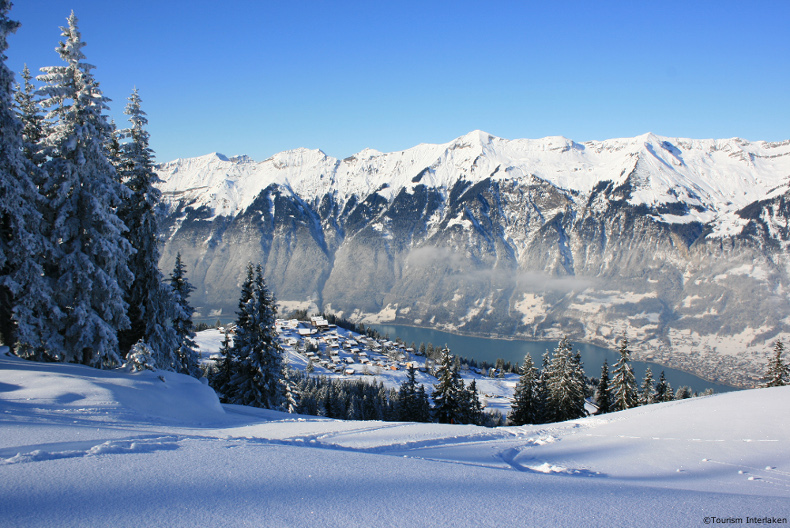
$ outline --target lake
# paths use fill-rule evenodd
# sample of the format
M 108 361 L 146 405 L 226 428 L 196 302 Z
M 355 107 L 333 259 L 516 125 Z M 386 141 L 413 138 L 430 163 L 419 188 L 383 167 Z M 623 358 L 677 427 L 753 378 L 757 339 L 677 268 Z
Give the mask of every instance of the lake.
M 498 358 L 514 363 L 522 363 L 526 353 L 530 354 L 535 364 L 539 368 L 542 362 L 542 356 L 546 350 L 553 351 L 557 345 L 557 341 L 533 341 L 496 339 L 458 335 L 436 330 L 398 325 L 369 325 L 383 335 L 388 334 L 392 341 L 399 336 L 408 346 L 413 342 L 418 346 L 422 343 L 432 343 L 436 346 L 448 346 L 453 354 L 479 362 L 486 361 L 493 364 Z M 653 373 L 654 380 L 658 379 L 662 370 L 674 391 L 681 386 L 689 386 L 694 392 L 701 392 L 710 387 L 716 392 L 725 392 L 739 390 L 734 387 L 708 381 L 689 373 L 648 362 L 630 361 L 639 386 L 649 365 Z M 574 349 L 580 351 L 587 376 L 599 378 L 604 359 L 608 360 L 610 377 L 614 363 L 620 358 L 614 347 L 610 349 L 583 343 L 573 343 Z

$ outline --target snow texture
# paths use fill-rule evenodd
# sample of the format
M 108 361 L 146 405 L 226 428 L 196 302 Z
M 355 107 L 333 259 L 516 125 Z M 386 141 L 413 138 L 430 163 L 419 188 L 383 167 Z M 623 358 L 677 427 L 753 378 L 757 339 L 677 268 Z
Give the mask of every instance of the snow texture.
M 737 392 L 641 407 L 607 415 L 548 425 L 495 428 L 413 423 L 349 422 L 220 404 L 212 390 L 196 379 L 170 372 L 103 371 L 83 366 L 29 362 L 2 354 L 0 360 L 0 516 L 3 526 L 448 526 L 702 526 L 704 517 L 772 516 L 786 519 L 790 511 L 790 421 L 787 414 L 790 388 L 782 387 Z

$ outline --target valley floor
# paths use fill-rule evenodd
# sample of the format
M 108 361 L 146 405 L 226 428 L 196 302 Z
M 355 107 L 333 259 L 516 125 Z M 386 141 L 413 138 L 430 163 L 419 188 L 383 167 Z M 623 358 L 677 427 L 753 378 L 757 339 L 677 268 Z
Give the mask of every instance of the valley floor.
M 700 526 L 753 517 L 788 521 L 790 514 L 790 387 L 744 391 L 655 405 L 558 424 L 500 428 L 385 422 L 348 422 L 219 404 L 212 390 L 196 380 L 175 373 L 103 371 L 75 365 L 33 363 L 0 354 L 0 525 L 5 526 L 676 526 Z

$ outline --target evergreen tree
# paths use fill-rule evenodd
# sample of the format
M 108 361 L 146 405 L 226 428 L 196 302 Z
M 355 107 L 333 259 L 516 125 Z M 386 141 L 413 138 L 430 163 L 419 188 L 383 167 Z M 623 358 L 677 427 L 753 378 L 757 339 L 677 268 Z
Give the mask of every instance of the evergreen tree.
M 298 390 L 295 383 L 292 379 L 291 372 L 287 363 L 287 361 L 283 369 L 283 377 L 281 381 L 282 384 L 283 398 L 281 409 L 285 412 L 293 414 L 297 412 L 298 405 L 297 400 Z
M 36 90 L 31 81 L 32 77 L 26 64 L 22 73 L 23 85 L 18 86 L 14 95 L 17 115 L 22 124 L 22 130 L 23 150 L 25 157 L 37 166 L 41 166 L 45 159 L 41 150 L 41 143 L 45 133 L 44 129 L 45 125 L 44 119 L 37 102 L 35 94 Z
M 123 366 L 128 370 L 134 372 L 145 370 L 156 370 L 156 362 L 153 351 L 145 342 L 141 340 L 134 345 L 127 356 L 125 365 Z
M 13 100 L 13 74 L 5 63 L 8 36 L 16 31 L 20 23 L 7 18 L 12 4 L 7 0 L 0 0 L 0 341 L 14 349 L 18 355 L 35 359 L 52 358 L 63 342 L 56 330 L 61 313 L 59 309 L 51 304 L 52 293 L 50 285 L 44 278 L 41 258 L 52 250 L 42 231 L 43 224 L 40 210 L 44 204 L 36 186 L 41 174 L 34 164 L 23 155 L 27 142 L 24 138 L 24 129 L 15 112 Z
M 237 319 L 236 326 L 242 326 L 246 325 L 248 316 L 246 313 L 245 308 L 250 299 L 252 298 L 255 278 L 255 269 L 252 263 L 248 263 L 246 270 L 246 277 L 241 286 L 241 291 L 238 306 Z
M 483 421 L 483 408 L 479 398 L 479 394 L 477 389 L 476 380 L 473 378 L 466 390 L 467 397 L 465 398 L 468 402 L 466 410 L 467 412 L 467 418 L 464 422 L 478 425 L 482 425 Z
M 546 423 L 552 420 L 553 413 L 549 403 L 549 387 L 550 365 L 550 354 L 547 349 L 542 356 L 541 370 L 540 370 L 536 386 L 536 399 L 537 409 L 535 415 L 535 423 Z
M 429 422 L 431 418 L 430 415 L 430 402 L 424 385 L 420 384 L 417 390 L 417 394 L 416 398 L 417 402 L 416 413 L 414 417 L 414 422 Z
M 459 385 L 460 379 L 457 372 L 454 368 L 453 359 L 449 349 L 446 346 L 441 352 L 440 362 L 437 374 L 437 382 L 434 386 L 432 397 L 434 403 L 432 411 L 433 419 L 440 423 L 458 423 L 461 416 Z
M 539 404 L 537 400 L 537 394 L 538 372 L 530 355 L 526 354 L 521 368 L 520 377 L 515 389 L 513 403 L 508 418 L 510 425 L 520 425 L 538 423 Z
M 106 139 L 105 147 L 107 154 L 108 161 L 112 164 L 116 171 L 119 181 L 123 182 L 124 176 L 124 172 L 127 167 L 127 160 L 124 159 L 123 155 L 122 134 L 117 128 L 115 121 L 112 118 L 109 122 L 109 132 Z
M 766 380 L 765 387 L 784 386 L 790 384 L 790 368 L 784 361 L 782 357 L 784 346 L 782 340 L 777 340 L 774 347 L 774 355 L 769 362 L 768 368 L 765 376 Z
M 549 396 L 548 402 L 552 413 L 552 421 L 565 421 L 586 416 L 584 390 L 586 382 L 581 365 L 579 356 L 573 354 L 572 346 L 566 335 L 559 343 L 553 354 L 549 369 L 549 376 L 548 380 Z
M 62 34 L 65 38 L 57 49 L 66 65 L 41 69 L 45 73 L 37 78 L 46 84 L 40 91 L 43 95 L 42 106 L 50 110 L 46 118 L 52 123 L 51 130 L 44 142 L 47 160 L 44 166 L 48 177 L 44 187 L 47 197 L 47 211 L 45 215 L 54 251 L 46 263 L 45 272 L 53 282 L 53 301 L 63 314 L 58 328 L 63 338 L 63 348 L 57 354 L 58 359 L 99 366 L 120 364 L 117 333 L 129 327 L 124 291 L 133 278 L 127 264 L 133 248 L 123 236 L 127 229 L 115 212 L 129 191 L 118 182 L 114 168 L 107 159 L 104 146 L 110 128 L 103 113 L 108 99 L 103 96 L 91 72 L 94 67 L 84 62 L 83 43 L 77 24 L 77 20 L 72 12 Z
M 664 371 L 662 371 L 660 375 L 659 379 L 656 384 L 656 389 L 654 397 L 654 401 L 658 403 L 672 400 L 671 399 L 672 391 L 665 377 Z
M 639 405 L 646 405 L 655 403 L 655 387 L 654 387 L 652 371 L 649 366 L 647 367 L 638 400 Z
M 275 330 L 276 307 L 274 299 L 266 287 L 260 265 L 255 270 L 255 275 L 248 294 L 244 289 L 242 296 L 249 295 L 249 299 L 244 303 L 238 315 L 236 331 L 232 351 L 234 370 L 231 380 L 232 389 L 232 403 L 262 407 L 273 409 L 280 405 L 282 398 L 282 387 L 280 381 L 282 377 L 282 349 L 278 342 Z M 345 415 L 345 405 L 343 410 L 338 417 Z M 335 412 L 336 408 L 330 408 L 328 412 Z
M 619 353 L 620 357 L 614 367 L 611 393 L 612 405 L 612 411 L 618 411 L 636 407 L 638 404 L 638 393 L 635 379 L 632 368 L 629 363 L 631 351 L 628 347 L 628 339 L 624 335 L 620 343 Z
M 598 414 L 603 414 L 611 412 L 611 404 L 609 382 L 608 364 L 605 358 L 602 368 L 599 382 L 596 393 L 596 401 L 598 408 Z
M 398 420 L 403 421 L 418 421 L 416 417 L 418 413 L 417 387 L 416 378 L 416 369 L 412 366 L 408 367 L 406 380 L 402 383 L 398 392 Z
M 199 378 L 201 374 L 199 366 L 199 356 L 196 350 L 197 346 L 194 340 L 195 332 L 192 317 L 194 311 L 190 304 L 188 299 L 194 288 L 186 277 L 186 268 L 182 261 L 180 251 L 176 257 L 174 269 L 170 276 L 170 289 L 168 297 L 170 306 L 175 345 L 175 360 L 180 372 Z
M 131 345 L 141 339 L 145 340 L 154 352 L 159 367 L 168 370 L 179 370 L 199 378 L 199 372 L 193 342 L 184 344 L 184 339 L 190 341 L 194 334 L 192 330 L 191 313 L 175 313 L 173 290 L 179 297 L 180 306 L 188 308 L 189 285 L 185 281 L 178 256 L 176 270 L 181 276 L 178 283 L 171 277 L 172 290 L 164 281 L 158 266 L 160 255 L 157 243 L 159 228 L 155 211 L 161 192 L 153 185 L 160 181 L 153 170 L 153 154 L 149 146 L 149 135 L 145 128 L 147 121 L 137 89 L 130 96 L 125 112 L 132 126 L 123 133 L 130 140 L 121 146 L 119 177 L 131 192 L 117 212 L 127 227 L 126 238 L 135 250 L 127 264 L 134 278 L 125 295 L 125 300 L 128 306 L 127 315 L 130 321 L 130 327 L 120 332 L 118 340 L 121 353 L 125 353 Z M 168 324 L 171 316 L 179 325 L 189 327 L 175 329 Z M 182 351 L 186 354 L 182 361 L 178 356 Z
M 225 326 L 224 337 L 219 352 L 220 358 L 216 363 L 216 369 L 209 381 L 223 403 L 227 403 L 231 388 L 230 382 L 234 369 L 232 362 L 232 345 L 229 328 Z M 307 412 L 306 414 L 315 414 Z

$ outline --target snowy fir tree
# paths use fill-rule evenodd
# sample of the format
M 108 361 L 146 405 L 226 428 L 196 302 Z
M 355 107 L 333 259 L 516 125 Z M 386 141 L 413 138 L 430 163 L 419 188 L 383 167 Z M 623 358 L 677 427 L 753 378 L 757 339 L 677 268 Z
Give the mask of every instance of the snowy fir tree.
M 542 356 L 541 367 L 539 372 L 535 389 L 535 398 L 538 405 L 535 415 L 535 423 L 547 423 L 552 421 L 551 410 L 548 404 L 549 394 L 550 357 L 550 353 L 547 349 Z
M 520 425 L 538 423 L 539 417 L 539 410 L 540 404 L 537 399 L 537 394 L 538 372 L 530 355 L 526 353 L 520 372 L 520 377 L 515 389 L 513 399 L 513 403 L 508 418 L 510 425 Z
M 286 360 L 283 369 L 283 375 L 281 381 L 283 397 L 280 409 L 281 411 L 293 414 L 297 412 L 298 405 L 297 401 L 298 397 L 298 390 L 296 384 L 292 378 L 291 370 Z M 353 419 L 362 419 L 361 417 Z
M 43 219 L 40 210 L 43 206 L 43 199 L 35 184 L 40 175 L 35 165 L 24 155 L 25 149 L 24 129 L 15 112 L 13 98 L 14 75 L 6 66 L 7 37 L 18 29 L 19 24 L 8 17 L 11 5 L 8 0 L 0 0 L 0 341 L 13 348 L 18 355 L 40 360 L 51 358 L 50 351 L 60 349 L 61 339 L 55 330 L 61 314 L 57 307 L 51 306 L 52 291 L 44 276 L 41 257 L 51 252 L 51 247 L 42 231 Z
M 107 102 L 91 72 L 94 67 L 86 63 L 82 49 L 85 45 L 78 30 L 76 18 L 72 12 L 68 19 L 68 26 L 62 28 L 64 38 L 57 50 L 66 65 L 43 68 L 38 80 L 46 83 L 41 90 L 43 107 L 49 109 L 47 119 L 52 126 L 44 141 L 47 179 L 43 187 L 47 198 L 45 218 L 55 250 L 45 264 L 45 272 L 52 281 L 53 301 L 63 314 L 58 329 L 63 338 L 63 348 L 57 352 L 58 359 L 102 367 L 121 364 L 116 333 L 129 327 L 124 291 L 133 278 L 127 263 L 133 250 L 124 236 L 126 228 L 115 212 L 129 191 L 118 182 L 116 172 L 106 157 L 105 144 L 110 128 L 103 113 Z
M 553 354 L 549 367 L 548 382 L 548 399 L 547 404 L 549 408 L 552 421 L 564 421 L 586 416 L 584 391 L 586 381 L 580 361 L 580 356 L 573 353 L 572 346 L 566 335 L 559 343 Z
M 125 292 L 125 300 L 128 306 L 127 315 L 130 322 L 129 328 L 120 332 L 118 337 L 121 353 L 125 354 L 132 344 L 143 339 L 152 350 L 160 368 L 168 370 L 181 370 L 193 375 L 198 375 L 196 357 L 185 358 L 188 364 L 183 366 L 176 352 L 186 346 L 187 352 L 195 347 L 188 334 L 191 330 L 191 312 L 186 314 L 174 306 L 175 302 L 173 292 L 181 296 L 178 302 L 188 304 L 184 296 L 188 296 L 183 270 L 173 270 L 180 275 L 178 279 L 171 277 L 171 287 L 166 284 L 158 265 L 160 255 L 157 243 L 159 228 L 155 210 L 161 194 L 154 184 L 160 181 L 154 172 L 152 151 L 149 147 L 149 135 L 145 129 L 147 121 L 137 89 L 130 96 L 125 112 L 132 126 L 122 134 L 129 139 L 120 149 L 119 177 L 125 186 L 131 191 L 117 211 L 127 228 L 126 237 L 134 250 L 127 265 L 135 278 Z M 172 317 L 174 323 L 186 328 L 175 329 L 169 323 Z
M 233 371 L 230 383 L 232 391 L 230 401 L 237 404 L 258 406 L 273 409 L 281 405 L 282 395 L 282 387 L 280 381 L 282 377 L 282 351 L 277 338 L 275 328 L 276 307 L 274 299 L 268 290 L 263 279 L 261 267 L 257 266 L 253 280 L 248 292 L 243 290 L 242 295 L 250 297 L 241 306 L 236 325 L 236 333 L 231 351 Z
M 124 368 L 132 372 L 136 372 L 146 370 L 156 370 L 156 361 L 152 349 L 143 341 L 141 340 L 135 343 L 127 355 Z
M 194 288 L 189 282 L 186 276 L 186 267 L 183 263 L 180 252 L 176 256 L 174 268 L 170 276 L 169 284 L 170 288 L 167 295 L 170 305 L 165 307 L 170 310 L 175 338 L 175 361 L 180 372 L 199 378 L 202 374 L 199 365 L 199 358 L 196 348 L 194 327 L 192 317 L 194 311 L 189 302 L 189 297 Z
M 483 407 L 480 401 L 477 387 L 475 379 L 472 379 L 468 387 L 466 388 L 464 400 L 465 404 L 462 407 L 466 412 L 464 423 L 479 425 L 483 425 Z
M 432 413 L 434 421 L 441 423 L 459 423 L 462 417 L 462 413 L 459 390 L 459 386 L 462 382 L 454 366 L 453 357 L 450 353 L 450 350 L 445 346 L 441 351 L 437 376 L 437 382 L 434 386 L 434 390 L 432 394 L 433 404 Z
M 652 370 L 648 367 L 647 367 L 639 395 L 638 400 L 639 405 L 646 405 L 655 403 L 655 388 L 653 380 Z
M 671 386 L 666 379 L 664 371 L 662 371 L 660 375 L 659 379 L 656 384 L 656 390 L 654 400 L 657 403 L 671 401 L 674 399 L 674 394 L 672 390 Z
M 790 384 L 790 368 L 785 362 L 782 357 L 784 346 L 782 340 L 777 340 L 774 347 L 774 354 L 769 363 L 765 377 L 766 381 L 764 386 L 769 387 L 784 386 Z
M 638 393 L 635 379 L 632 368 L 629 363 L 631 351 L 628 347 L 629 343 L 625 335 L 621 340 L 619 350 L 620 357 L 614 367 L 611 392 L 612 396 L 612 411 L 618 411 L 636 407 L 638 404 Z
M 611 412 L 611 404 L 609 382 L 610 384 L 607 360 L 605 358 L 602 367 L 601 374 L 596 392 L 596 403 L 598 407 L 598 414 L 603 414 Z
M 232 356 L 232 342 L 230 336 L 230 329 L 226 326 L 224 330 L 224 337 L 219 352 L 219 358 L 216 362 L 216 366 L 209 377 L 208 381 L 217 393 L 220 399 L 223 403 L 227 403 L 228 399 L 227 396 L 231 387 L 230 382 L 233 373 Z
M 431 411 L 429 398 L 424 385 L 420 384 L 417 390 L 417 413 L 414 417 L 414 422 L 430 422 L 431 418 Z
M 692 397 L 693 393 L 690 387 L 686 386 L 680 386 L 675 393 L 674 399 L 677 400 L 688 399 Z
M 18 85 L 14 96 L 17 114 L 22 124 L 23 151 L 26 157 L 37 166 L 41 166 L 46 159 L 41 151 L 41 142 L 45 134 L 44 132 L 45 122 L 35 95 L 36 90 L 32 82 L 32 76 L 26 64 L 22 73 L 23 85 Z
M 401 385 L 398 392 L 397 404 L 398 412 L 398 419 L 402 421 L 421 421 L 416 418 L 421 414 L 420 403 L 418 397 L 418 387 L 416 381 L 416 370 L 412 364 L 407 368 L 407 377 Z

